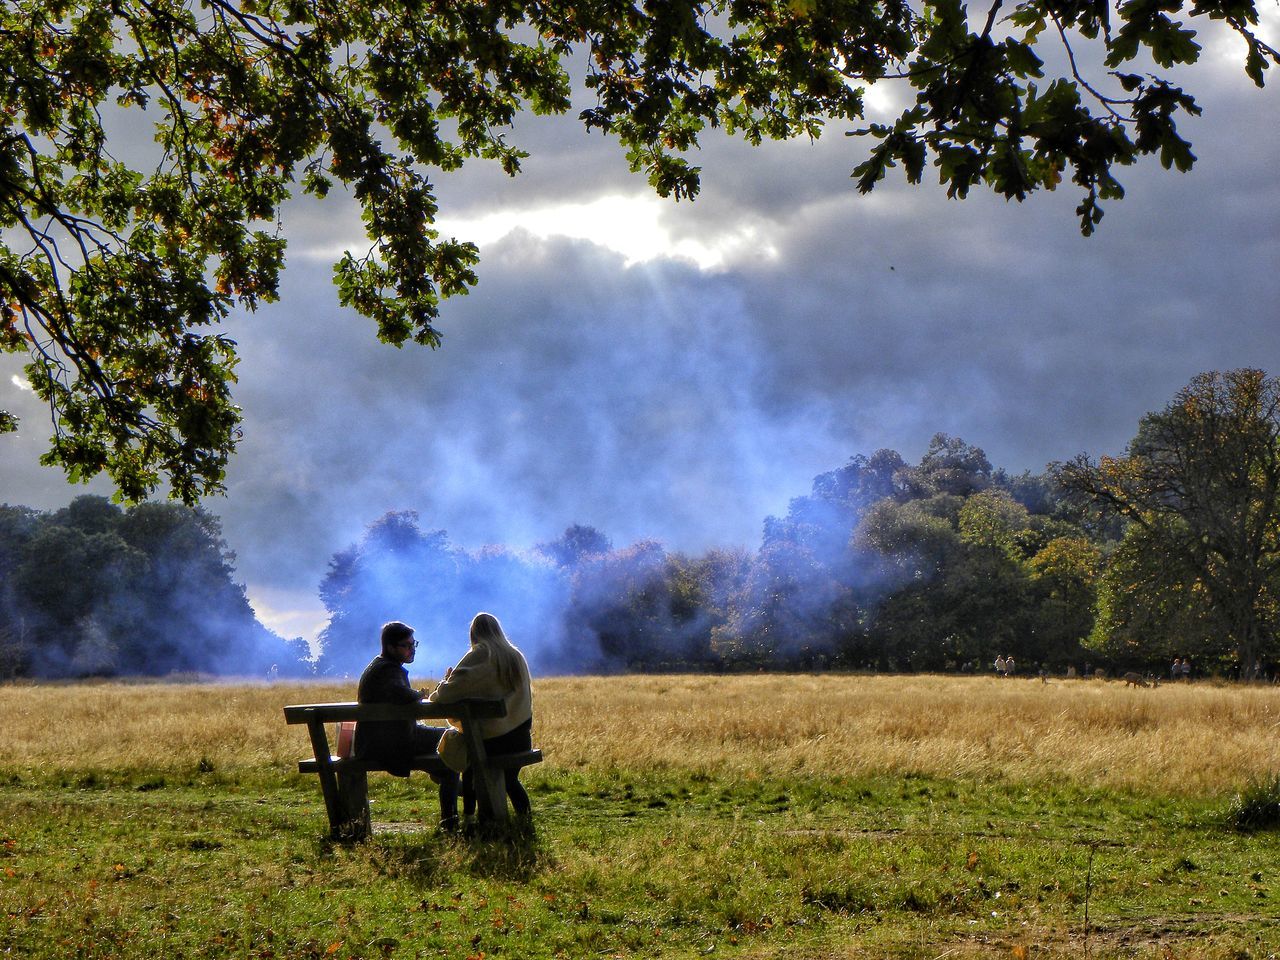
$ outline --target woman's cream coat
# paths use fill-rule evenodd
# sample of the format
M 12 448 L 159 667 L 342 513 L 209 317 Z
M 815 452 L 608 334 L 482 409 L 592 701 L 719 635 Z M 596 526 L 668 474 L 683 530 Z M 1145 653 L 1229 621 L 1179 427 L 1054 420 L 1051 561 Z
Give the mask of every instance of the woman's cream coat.
M 505 689 L 500 682 L 488 649 L 484 646 L 473 646 L 431 694 L 427 700 L 445 704 L 469 698 L 504 699 L 508 711 L 504 717 L 479 721 L 482 739 L 488 739 L 504 734 L 532 718 L 532 700 L 529 670 L 523 657 L 518 651 L 514 651 L 518 660 L 520 676 L 514 689 Z

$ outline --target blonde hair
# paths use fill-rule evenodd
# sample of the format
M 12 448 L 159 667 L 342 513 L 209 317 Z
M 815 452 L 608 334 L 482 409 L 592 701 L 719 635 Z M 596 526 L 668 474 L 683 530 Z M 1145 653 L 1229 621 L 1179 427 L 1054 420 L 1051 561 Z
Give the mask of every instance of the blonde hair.
M 508 690 L 514 690 L 528 681 L 529 675 L 527 664 L 523 655 L 508 639 L 498 619 L 490 613 L 482 612 L 473 617 L 470 627 L 470 642 L 473 647 L 482 647 L 486 649 L 493 664 L 500 684 Z

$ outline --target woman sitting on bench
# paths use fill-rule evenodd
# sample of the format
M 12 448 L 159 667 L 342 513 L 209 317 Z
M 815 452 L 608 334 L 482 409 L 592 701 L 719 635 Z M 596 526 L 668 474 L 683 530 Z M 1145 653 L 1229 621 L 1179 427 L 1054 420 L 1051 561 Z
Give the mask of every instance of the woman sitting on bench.
M 479 724 L 486 754 L 492 756 L 531 750 L 532 703 L 530 673 L 524 656 L 507 638 L 499 621 L 491 614 L 482 612 L 476 615 L 470 625 L 470 649 L 454 668 L 447 670 L 443 679 L 428 699 L 435 702 L 446 703 L 469 698 L 492 698 L 505 700 L 507 711 L 505 717 L 472 721 Z M 528 816 L 531 807 L 528 795 L 519 781 L 519 769 L 505 770 L 505 788 L 517 815 Z M 476 802 L 473 771 L 469 769 L 462 776 L 463 811 L 468 817 L 475 812 Z

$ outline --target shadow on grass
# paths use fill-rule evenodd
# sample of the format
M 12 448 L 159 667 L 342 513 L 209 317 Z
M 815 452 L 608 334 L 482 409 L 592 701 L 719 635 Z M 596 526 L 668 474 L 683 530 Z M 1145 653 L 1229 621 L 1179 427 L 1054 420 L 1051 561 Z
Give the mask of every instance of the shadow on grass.
M 497 881 L 526 882 L 553 864 L 553 859 L 543 846 L 535 827 L 530 824 L 511 824 L 468 835 L 457 833 L 443 833 L 433 829 L 405 829 L 405 825 L 386 825 L 365 841 L 352 844 L 322 839 L 319 852 L 321 859 L 350 855 L 366 858 L 377 873 L 435 888 L 462 875 Z

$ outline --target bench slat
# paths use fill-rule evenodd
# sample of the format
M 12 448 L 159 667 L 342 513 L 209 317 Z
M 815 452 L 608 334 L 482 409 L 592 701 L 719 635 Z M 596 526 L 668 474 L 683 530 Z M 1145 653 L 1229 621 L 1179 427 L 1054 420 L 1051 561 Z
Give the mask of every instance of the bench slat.
M 517 753 L 486 757 L 486 766 L 498 769 L 515 769 L 541 762 L 543 758 L 540 750 L 533 750 Z M 373 760 L 332 756 L 329 761 L 334 772 L 385 772 L 387 768 L 384 762 Z M 428 772 L 443 773 L 449 769 L 436 753 L 413 757 L 407 765 L 408 769 Z M 321 767 L 316 758 L 305 758 L 298 762 L 299 773 L 317 773 Z
M 502 769 L 519 769 L 526 766 L 542 762 L 543 758 L 541 750 L 536 749 L 528 751 L 508 754 L 491 755 L 486 758 L 486 765 L 493 768 Z
M 336 756 L 331 758 L 332 770 L 346 772 L 387 772 L 387 765 L 380 761 L 355 758 L 341 758 Z M 444 773 L 448 768 L 438 756 L 433 754 L 413 758 L 405 765 L 407 769 L 429 772 Z M 298 767 L 300 773 L 318 773 L 320 763 L 314 758 L 306 758 L 299 761 Z

